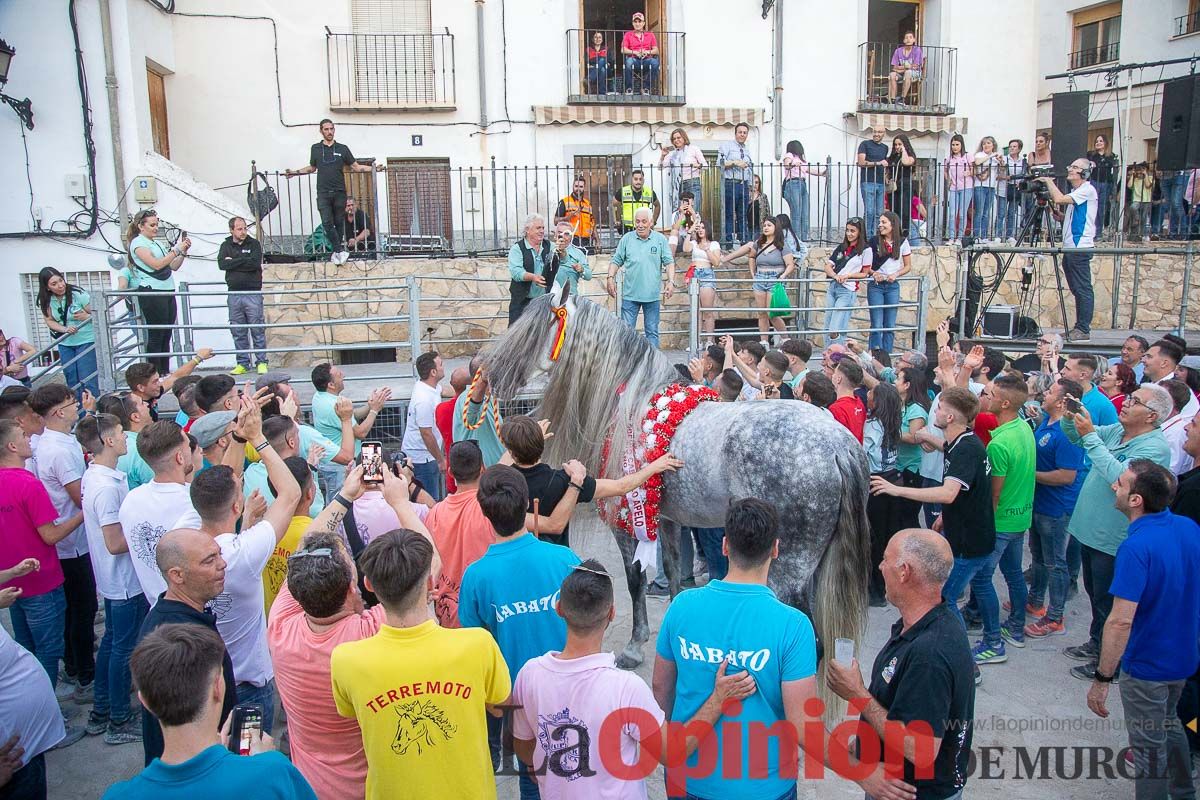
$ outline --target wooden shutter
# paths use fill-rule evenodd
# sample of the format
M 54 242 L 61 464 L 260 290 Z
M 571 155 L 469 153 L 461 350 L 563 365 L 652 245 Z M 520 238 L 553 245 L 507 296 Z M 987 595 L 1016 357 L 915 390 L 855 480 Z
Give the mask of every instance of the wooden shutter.
M 164 79 L 162 75 L 152 70 L 147 67 L 147 80 L 149 99 L 149 104 L 152 132 L 152 144 L 154 151 L 166 158 L 170 158 L 168 126 Z

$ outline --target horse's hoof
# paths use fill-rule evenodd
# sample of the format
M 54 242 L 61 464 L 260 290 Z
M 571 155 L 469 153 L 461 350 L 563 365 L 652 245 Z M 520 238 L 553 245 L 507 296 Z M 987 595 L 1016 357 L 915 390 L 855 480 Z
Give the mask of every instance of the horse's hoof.
M 640 651 L 634 651 L 628 648 L 616 656 L 615 663 L 618 668 L 625 670 L 633 670 L 640 666 L 644 660 L 644 655 Z

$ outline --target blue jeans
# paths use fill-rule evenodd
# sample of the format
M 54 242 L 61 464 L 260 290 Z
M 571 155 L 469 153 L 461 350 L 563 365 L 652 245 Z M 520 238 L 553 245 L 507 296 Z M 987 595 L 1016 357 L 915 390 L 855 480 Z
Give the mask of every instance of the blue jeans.
M 530 770 L 529 766 L 518 760 L 518 774 L 519 796 L 520 800 L 540 800 L 540 793 L 535 779 L 529 774 Z
M 973 192 L 969 187 L 965 189 L 953 190 L 948 191 L 948 215 L 947 224 L 948 238 L 953 239 L 961 238 L 965 231 L 968 212 Z
M 1066 554 L 1069 579 L 1068 588 L 1077 581 L 1080 575 L 1082 567 L 1082 546 L 1076 538 L 1068 534 L 1067 556 Z
M 987 568 L 992 558 L 991 553 L 986 555 L 969 558 L 955 557 L 952 570 L 943 586 L 942 593 L 943 600 L 948 603 L 964 626 L 965 631 L 965 622 L 959 609 L 957 601 L 963 591 L 979 572 Z M 995 602 L 995 594 L 993 590 L 993 602 Z
M 121 600 L 104 599 L 105 629 L 96 658 L 96 672 L 94 684 L 94 710 L 99 716 L 107 715 L 115 725 L 124 721 L 131 715 L 129 700 L 131 684 L 129 660 L 137 641 L 142 623 L 149 609 L 149 604 L 144 595 L 139 594 L 132 598 Z
M 743 243 L 750 239 L 748 220 L 747 186 L 745 181 L 726 179 L 722 181 L 723 193 L 723 216 L 724 220 L 723 235 L 724 241 L 728 244 L 733 243 L 735 236 L 738 243 Z
M 414 463 L 413 468 L 415 477 L 421 482 L 425 489 L 436 502 L 444 498 L 442 472 L 436 460 L 422 463 Z
M 262 705 L 263 709 L 262 730 L 269 735 L 272 731 L 274 702 L 275 698 L 275 682 L 272 678 L 264 686 L 258 687 L 248 683 L 238 683 L 236 687 L 237 700 L 239 704 L 248 703 L 257 703 Z
M 883 183 L 867 182 L 860 184 L 860 193 L 864 206 L 864 219 L 868 238 L 874 236 L 877 231 L 879 217 L 883 210 L 883 203 L 885 191 L 885 187 Z
M 1031 548 L 1035 545 L 1033 568 L 1033 581 L 1028 593 L 1029 605 L 1040 606 L 1049 588 L 1049 600 L 1046 616 L 1049 620 L 1060 621 L 1063 616 L 1069 582 L 1067 559 L 1067 549 L 1069 537 L 1066 529 L 1071 515 L 1053 516 L 1034 513 L 1030 540 Z
M 633 78 L 636 73 L 641 78 L 643 88 L 647 94 L 662 94 L 662 92 L 654 92 L 658 82 L 659 68 L 659 61 L 657 57 L 651 56 L 642 57 L 626 56 L 623 64 L 624 86 L 627 93 L 634 89 Z M 649 77 L 649 85 L 646 84 L 647 73 Z
M 587 94 L 604 94 L 607 90 L 608 64 L 606 58 L 602 57 L 597 59 L 593 62 L 589 62 L 587 69 Z
M 871 326 L 872 330 L 869 336 L 869 349 L 883 348 L 886 352 L 892 352 L 895 334 L 891 329 L 895 327 L 900 296 L 900 284 L 895 282 L 877 283 L 873 281 L 868 283 L 867 294 Z
M 1000 640 L 999 623 L 999 603 L 991 580 L 998 565 L 1008 587 L 1011 612 L 1007 622 L 1012 630 L 1023 630 L 1025 623 L 1025 608 L 1028 597 L 1028 590 L 1022 571 L 1022 558 L 1024 546 L 1024 533 L 996 533 L 996 548 L 993 552 L 991 566 L 985 571 L 981 571 L 972 582 L 972 590 L 980 605 L 984 626 L 984 640 L 992 644 Z M 990 590 L 996 609 L 994 614 L 989 613 L 980 595 L 984 582 Z
M 653 347 L 658 348 L 660 343 L 659 334 L 660 301 L 641 302 L 629 299 L 623 299 L 621 309 L 621 319 L 629 327 L 636 330 L 636 324 L 639 308 L 643 314 L 644 336 Z
M 728 571 L 728 558 L 722 554 L 721 547 L 724 536 L 724 528 L 695 528 L 694 530 L 703 556 L 708 566 L 709 580 L 719 580 L 724 578 Z
M 995 190 L 987 186 L 975 186 L 973 192 L 974 209 L 973 214 L 973 235 L 978 239 L 990 238 L 992 229 L 991 220 L 991 215 L 993 200 L 995 196 Z
M 64 638 L 66 603 L 64 589 L 60 586 L 49 592 L 34 596 L 17 598 L 10 611 L 15 641 L 33 654 L 46 670 L 53 688 L 57 686 L 59 663 L 64 654 Z
M 693 541 L 690 528 L 682 527 L 680 534 L 679 560 L 680 564 L 680 581 L 694 581 L 694 558 L 695 554 Z M 651 585 L 663 591 L 670 587 L 663 567 L 662 548 L 660 543 L 656 548 L 656 563 L 657 575 Z
M 826 304 L 826 330 L 828 343 L 844 343 L 848 331 L 852 310 L 855 305 L 856 293 L 845 286 L 831 280 L 827 289 Z
M 801 241 L 808 241 L 810 232 L 809 209 L 809 200 L 807 184 L 805 178 L 792 178 L 784 181 L 783 192 L 784 200 L 788 205 L 793 227 Z
M 344 482 L 347 471 L 346 466 L 331 462 L 318 464 L 317 473 L 323 485 L 322 490 L 327 501 L 332 501 L 333 497 L 339 492 Z
M 1095 231 L 1097 239 L 1101 235 L 1105 226 L 1105 222 L 1109 198 L 1111 190 L 1111 184 L 1107 183 L 1092 182 L 1095 188 L 1098 196 L 1097 211 L 1095 221 Z
M 1090 327 L 1094 314 L 1094 296 L 1090 266 L 1092 255 L 1088 253 L 1075 252 L 1063 254 L 1063 269 L 1069 288 L 1075 299 L 1076 311 L 1076 319 L 1075 328 L 1085 333 L 1090 333 Z
M 100 395 L 97 373 L 97 363 L 94 343 L 86 343 L 79 345 L 71 345 L 59 344 L 58 349 L 61 362 L 64 366 L 63 371 L 67 385 L 74 388 L 78 397 L 82 397 L 82 389 L 86 387 L 95 397 Z
M 1188 180 L 1188 173 L 1184 172 L 1173 176 L 1161 178 L 1160 183 L 1169 221 L 1169 235 L 1173 237 L 1182 235 L 1185 231 L 1183 227 L 1185 218 L 1184 197 Z M 1160 232 L 1157 227 L 1154 232 Z
M 1019 199 L 1010 200 L 1003 194 L 997 194 L 997 212 L 996 235 L 1005 238 L 1014 238 L 1019 230 L 1018 221 L 1018 214 L 1020 206 Z

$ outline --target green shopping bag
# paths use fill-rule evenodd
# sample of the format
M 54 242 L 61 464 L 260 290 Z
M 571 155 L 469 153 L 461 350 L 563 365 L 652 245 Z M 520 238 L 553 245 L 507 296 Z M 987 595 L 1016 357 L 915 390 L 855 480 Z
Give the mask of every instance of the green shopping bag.
M 774 284 L 770 296 L 770 308 L 769 317 L 773 318 L 790 316 L 791 312 L 790 307 L 790 299 L 784 284 L 782 282 Z

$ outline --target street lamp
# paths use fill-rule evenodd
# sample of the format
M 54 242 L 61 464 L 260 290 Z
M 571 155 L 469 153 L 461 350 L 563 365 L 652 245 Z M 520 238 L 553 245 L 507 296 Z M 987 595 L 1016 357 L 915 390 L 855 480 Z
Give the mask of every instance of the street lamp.
M 33 130 L 34 126 L 32 107 L 30 99 L 19 100 L 6 94 L 0 93 L 0 100 L 7 104 L 13 109 L 27 129 Z M 0 38 L 0 86 L 4 86 L 8 80 L 8 75 L 15 49 Z

